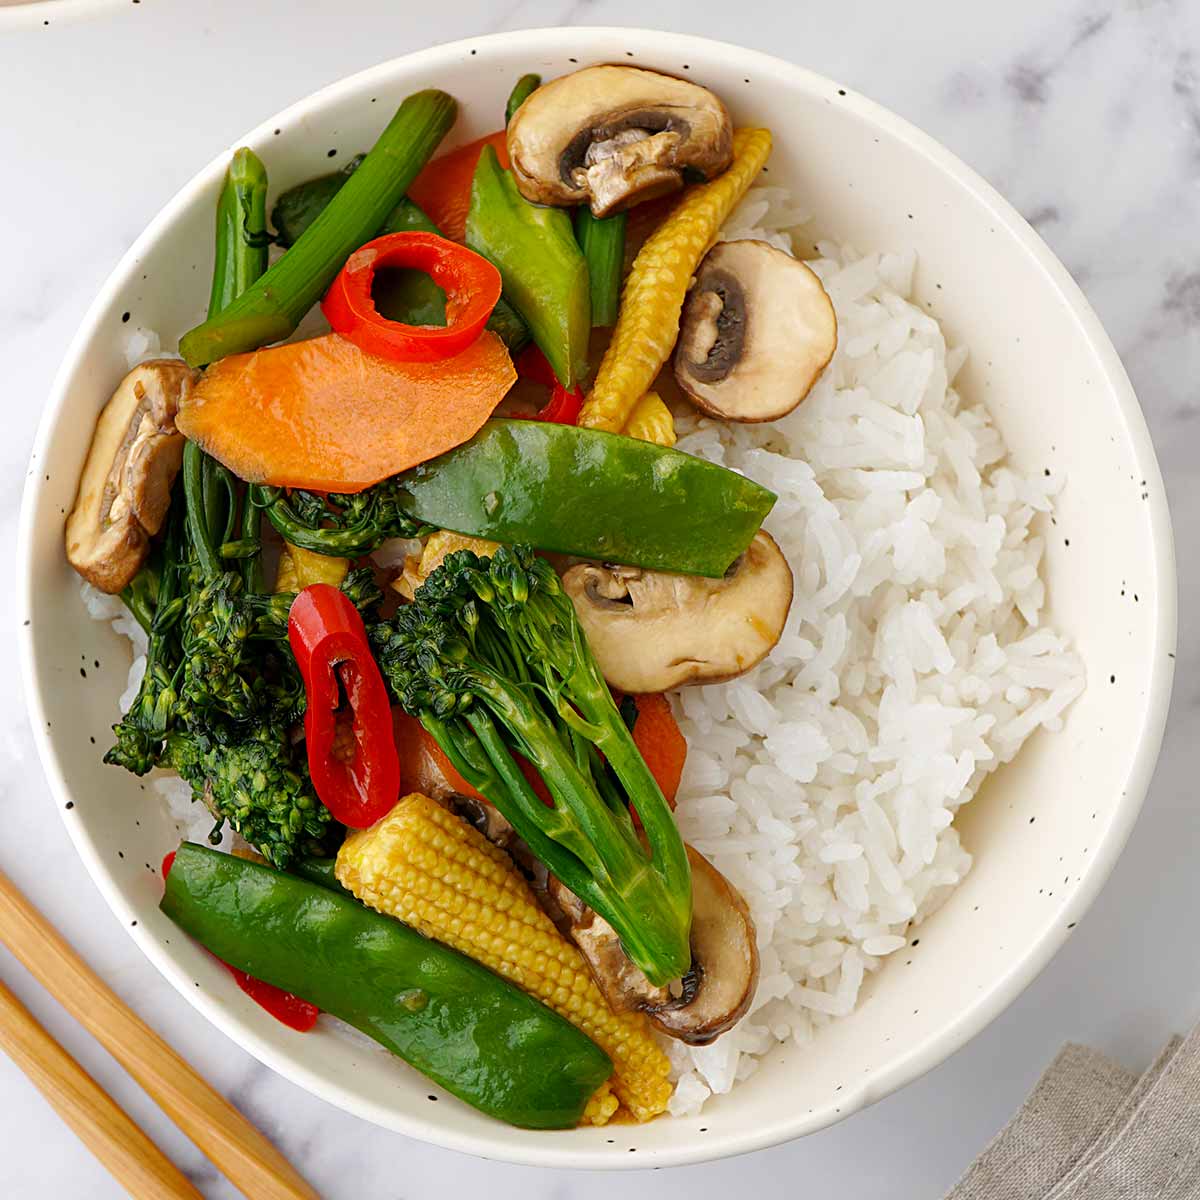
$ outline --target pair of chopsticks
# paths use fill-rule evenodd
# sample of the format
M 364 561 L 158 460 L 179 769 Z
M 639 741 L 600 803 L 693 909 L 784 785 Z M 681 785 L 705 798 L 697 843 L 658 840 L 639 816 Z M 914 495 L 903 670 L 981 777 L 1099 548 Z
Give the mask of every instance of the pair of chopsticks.
M 0 939 L 48 992 L 110 1053 L 232 1183 L 251 1200 L 320 1200 L 316 1192 L 305 1182 L 279 1151 L 107 986 L 1 871 L 0 874 Z M 27 1074 L 69 1126 L 136 1200 L 203 1200 L 200 1193 L 86 1071 L 54 1040 L 10 991 L 0 983 L 0 1046 Z

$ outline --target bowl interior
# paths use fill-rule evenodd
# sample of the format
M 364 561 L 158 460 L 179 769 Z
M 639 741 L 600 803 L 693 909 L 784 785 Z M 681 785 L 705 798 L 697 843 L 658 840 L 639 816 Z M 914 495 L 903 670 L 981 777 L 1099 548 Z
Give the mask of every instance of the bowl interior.
M 776 135 L 768 178 L 801 194 L 820 232 L 865 249 L 917 249 L 916 299 L 944 322 L 950 338 L 971 348 L 960 386 L 988 402 L 1019 466 L 1066 475 L 1054 523 L 1046 526 L 1050 614 L 1085 657 L 1090 683 L 1059 735 L 1038 735 L 964 813 L 960 825 L 976 866 L 948 903 L 921 930 L 919 947 L 895 957 L 870 983 L 858 1010 L 805 1047 L 782 1045 L 730 1096 L 713 1100 L 699 1118 L 663 1119 L 645 1127 L 539 1135 L 501 1127 L 449 1098 L 431 1104 L 429 1083 L 387 1056 L 324 1031 L 300 1037 L 260 1013 L 213 962 L 160 916 L 157 865 L 178 829 L 147 783 L 99 765 L 129 663 L 128 647 L 105 626 L 89 620 L 62 552 L 62 516 L 70 507 L 95 416 L 124 370 L 121 336 L 127 321 L 159 330 L 166 348 L 204 315 L 211 261 L 212 211 L 224 162 L 211 164 L 169 205 L 119 266 L 85 322 L 61 372 L 31 468 L 23 525 L 24 647 L 31 710 L 47 769 L 73 838 L 114 911 L 178 989 L 252 1053 L 304 1086 L 364 1117 L 427 1140 L 497 1158 L 558 1165 L 645 1167 L 740 1152 L 816 1129 L 880 1097 L 942 1060 L 1006 1005 L 1043 965 L 1106 877 L 1141 802 L 1165 717 L 1174 629 L 1174 586 L 1167 516 L 1149 438 L 1115 353 L 1077 290 L 1032 231 L 990 189 L 922 134 L 836 84 L 765 56 L 702 40 L 641 31 L 561 29 L 496 36 L 421 52 L 335 85 L 261 126 L 245 139 L 268 163 L 273 192 L 345 161 L 368 146 L 404 95 L 434 84 L 454 93 L 462 107 L 451 141 L 465 141 L 498 127 L 510 83 L 530 69 L 549 77 L 595 61 L 635 62 L 688 76 L 711 86 L 728 102 L 736 122 L 768 125 Z

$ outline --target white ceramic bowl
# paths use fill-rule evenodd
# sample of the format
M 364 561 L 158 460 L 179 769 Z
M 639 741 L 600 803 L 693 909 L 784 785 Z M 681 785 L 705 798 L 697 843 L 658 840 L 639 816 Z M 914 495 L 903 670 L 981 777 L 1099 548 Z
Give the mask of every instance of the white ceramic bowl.
M 971 352 L 961 385 L 986 399 L 1021 468 L 1052 467 L 1068 480 L 1048 536 L 1047 571 L 1052 620 L 1072 638 L 1088 664 L 1089 684 L 1058 735 L 1038 735 L 963 814 L 960 827 L 976 866 L 949 902 L 921 930 L 919 951 L 890 962 L 867 986 L 860 1008 L 803 1050 L 787 1045 L 768 1055 L 758 1073 L 692 1119 L 660 1119 L 645 1127 L 535 1134 L 505 1127 L 446 1097 L 430 1104 L 430 1084 L 399 1063 L 323 1031 L 297 1036 L 266 1016 L 240 993 L 223 970 L 160 916 L 157 864 L 178 833 L 157 799 L 134 778 L 99 762 L 128 666 L 128 648 L 104 625 L 88 620 L 62 550 L 62 528 L 97 413 L 123 372 L 122 315 L 160 330 L 166 347 L 204 314 L 211 260 L 212 213 L 226 157 L 204 168 L 150 225 L 107 282 L 65 357 L 36 443 L 22 517 L 19 580 L 25 686 L 42 759 L 71 836 L 108 904 L 150 958 L 190 1002 L 253 1055 L 305 1088 L 362 1117 L 421 1139 L 493 1158 L 553 1166 L 642 1167 L 690 1162 L 764 1147 L 824 1127 L 906 1084 L 956 1050 L 1011 1002 L 1051 957 L 1107 878 L 1142 802 L 1160 742 L 1170 688 L 1175 629 L 1175 582 L 1169 519 L 1153 450 L 1133 392 L 1111 343 L 1073 281 L 1021 217 L 985 183 L 929 138 L 878 106 L 794 65 L 732 46 L 668 33 L 607 29 L 553 29 L 485 37 L 419 52 L 334 84 L 261 125 L 242 140 L 263 155 L 275 190 L 304 179 L 366 147 L 405 94 L 435 84 L 459 97 L 462 115 L 451 139 L 464 142 L 498 126 L 508 88 L 523 71 L 563 74 L 579 63 L 631 62 L 681 73 L 711 86 L 728 102 L 738 123 L 767 124 L 777 135 L 769 179 L 797 190 L 826 234 L 866 248 L 917 248 L 917 296 Z

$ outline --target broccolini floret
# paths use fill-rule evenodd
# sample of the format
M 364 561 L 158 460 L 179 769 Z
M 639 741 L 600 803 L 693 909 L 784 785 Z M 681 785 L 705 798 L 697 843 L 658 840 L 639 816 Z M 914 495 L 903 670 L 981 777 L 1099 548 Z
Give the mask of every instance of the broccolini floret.
M 489 560 L 464 550 L 451 554 L 393 619 L 369 630 L 380 667 L 401 706 L 422 722 L 466 780 L 499 808 L 546 867 L 617 930 L 627 954 L 657 986 L 684 975 L 690 964 L 691 885 L 687 854 L 663 794 L 637 749 L 589 649 L 574 610 L 551 566 L 526 547 L 500 548 Z M 530 762 L 544 781 L 555 803 L 548 807 L 536 796 L 513 757 L 515 751 Z M 645 842 L 634 825 L 631 807 L 641 820 Z

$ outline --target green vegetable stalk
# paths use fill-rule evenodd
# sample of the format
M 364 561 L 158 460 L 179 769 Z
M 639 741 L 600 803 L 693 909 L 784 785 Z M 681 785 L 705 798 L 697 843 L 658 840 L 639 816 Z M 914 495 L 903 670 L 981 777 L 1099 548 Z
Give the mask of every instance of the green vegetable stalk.
M 266 271 L 259 281 L 218 314 L 187 333 L 180 341 L 180 350 L 187 363 L 197 366 L 289 337 L 305 314 L 326 290 L 351 253 L 374 235 L 451 126 L 455 118 L 456 102 L 444 92 L 430 90 L 414 94 L 405 100 L 366 158 L 287 254 Z
M 587 262 L 590 285 L 592 325 L 598 327 L 610 327 L 616 324 L 623 273 L 626 224 L 627 214 L 623 212 L 602 218 L 595 217 L 586 205 L 578 208 L 575 213 L 574 226 L 576 238 Z
M 488 560 L 464 550 L 450 555 L 394 618 L 370 631 L 380 667 L 401 705 L 424 724 L 462 775 L 510 820 L 537 858 L 578 897 L 613 925 L 627 954 L 657 986 L 683 976 L 690 964 L 691 883 L 688 859 L 671 811 L 637 748 L 588 647 L 571 602 L 550 565 L 526 547 L 502 547 Z M 544 781 L 555 803 L 548 808 L 532 790 L 513 757 L 514 750 L 527 758 Z M 643 845 L 630 811 L 635 810 L 645 833 Z
M 505 297 L 518 312 L 564 387 L 571 391 L 581 385 L 588 373 L 588 346 L 591 324 L 588 266 L 574 236 L 569 215 L 564 210 L 533 205 L 520 194 L 510 172 L 501 168 L 493 147 L 486 145 L 480 155 L 473 180 L 465 243 L 491 261 L 501 272 Z
M 304 707 L 304 687 L 287 643 L 287 616 L 292 596 L 261 594 L 261 508 L 255 503 L 257 488 L 242 488 L 228 470 L 187 442 L 164 541 L 126 591 L 126 602 L 148 632 L 147 670 L 135 701 L 114 731 L 117 740 L 104 759 L 140 775 L 156 766 L 176 770 L 214 814 L 214 838 L 227 821 L 272 862 L 285 864 L 296 851 L 321 848 L 332 819 L 314 794 L 302 749 L 292 744 L 291 729 Z M 249 151 L 237 152 L 218 205 L 216 270 L 211 302 L 215 313 L 238 287 L 252 284 L 264 261 L 259 237 L 265 171 Z M 369 572 L 352 572 L 343 586 L 359 608 L 371 611 L 380 595 Z M 254 178 L 256 202 L 243 208 L 237 192 L 242 178 Z
M 358 156 L 341 171 L 315 178 L 297 185 L 280 196 L 271 215 L 282 245 L 291 246 L 325 208 L 361 163 L 364 156 Z M 396 272 L 391 286 L 377 284 L 375 299 L 378 309 L 385 317 L 410 324 L 445 325 L 445 299 L 443 290 L 421 271 Z M 497 304 L 486 326 L 501 338 L 511 353 L 515 354 L 529 342 L 529 330 L 503 297 Z M 405 231 L 442 233 L 418 205 L 404 196 L 389 214 L 378 231 L 379 235 Z
M 505 126 L 509 124 L 517 110 L 531 94 L 541 86 L 542 79 L 540 75 L 531 73 L 520 77 L 514 86 L 507 100 L 505 114 Z
M 359 1029 L 462 1100 L 485 1113 L 519 1127 L 535 1129 L 573 1128 L 578 1123 L 590 1097 L 610 1075 L 613 1063 L 597 1045 L 553 1011 L 472 960 L 363 905 L 347 895 L 279 871 L 185 842 L 177 851 L 160 907 L 177 925 L 229 965 L 305 999 Z
M 269 519 L 284 539 L 315 552 L 353 557 L 367 553 L 387 538 L 416 536 L 431 528 L 441 528 L 509 544 L 528 543 L 539 549 L 672 572 L 720 577 L 747 547 L 776 500 L 773 493 L 737 473 L 682 452 L 627 437 L 552 423 L 492 418 L 472 440 L 425 464 L 356 495 L 327 497 L 302 491 L 262 493 Z
M 234 152 L 218 202 L 216 217 L 216 252 L 208 316 L 217 315 L 259 279 L 267 268 L 270 239 L 266 227 L 267 174 L 263 163 L 250 149 L 243 147 Z

